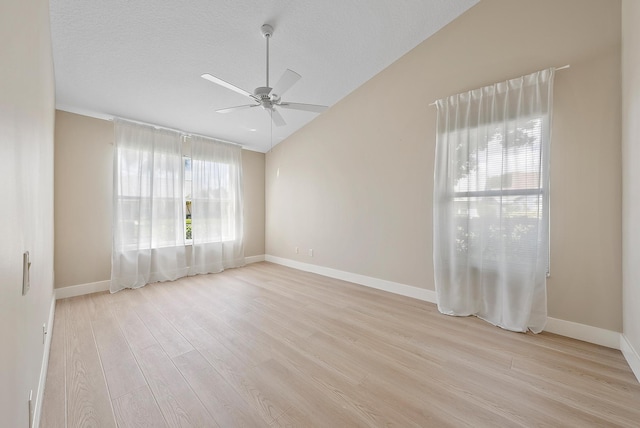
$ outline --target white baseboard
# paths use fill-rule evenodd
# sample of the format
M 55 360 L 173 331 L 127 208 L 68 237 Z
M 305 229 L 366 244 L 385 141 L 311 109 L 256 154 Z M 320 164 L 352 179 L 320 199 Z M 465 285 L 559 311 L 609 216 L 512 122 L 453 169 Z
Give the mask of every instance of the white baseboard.
M 269 255 L 265 255 L 266 261 L 297 269 L 322 275 L 328 277 L 334 278 L 401 295 L 433 303 L 436 303 L 436 292 L 432 290 L 424 289 L 390 281 L 353 273 L 297 261 Z
M 580 340 L 615 349 L 620 349 L 620 340 L 621 334 L 617 332 L 574 322 L 548 317 L 544 331 Z
M 411 286 L 334 269 L 270 255 L 265 255 L 265 260 L 271 262 L 289 267 L 359 284 L 370 287 L 433 303 L 437 303 L 436 291 Z M 616 349 L 620 349 L 621 334 L 617 332 L 549 317 L 544 331 Z
M 41 412 L 48 368 L 49 355 L 50 351 L 53 329 L 53 323 L 55 315 L 55 308 L 56 300 L 53 294 L 50 306 L 50 311 L 47 324 L 47 333 L 45 341 L 42 359 L 40 376 L 39 381 L 33 417 L 33 423 L 32 428 L 36 428 L 40 426 Z
M 109 290 L 111 280 L 108 280 L 95 282 L 59 288 L 55 290 L 55 294 L 56 300 L 88 294 Z
M 620 349 L 622 353 L 627 361 L 629 365 L 639 382 L 640 382 L 640 355 L 637 350 L 633 348 L 627 337 L 623 333 L 620 338 Z
M 263 254 L 264 255 L 251 256 L 245 257 L 245 263 L 248 264 L 254 263 L 261 262 L 265 261 L 265 255 Z
M 101 281 L 90 283 L 64 287 L 56 289 L 55 294 L 56 300 L 99 292 L 109 290 L 110 286 L 110 280 L 104 280 L 106 281 Z M 248 264 L 264 261 L 266 257 L 263 255 L 256 256 L 250 256 L 245 258 L 245 263 Z

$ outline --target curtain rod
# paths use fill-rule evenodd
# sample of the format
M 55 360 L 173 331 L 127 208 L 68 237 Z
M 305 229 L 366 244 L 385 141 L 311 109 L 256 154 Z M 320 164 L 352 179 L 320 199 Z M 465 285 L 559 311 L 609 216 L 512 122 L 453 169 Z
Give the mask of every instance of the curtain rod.
M 117 119 L 124 121 L 152 127 L 158 129 L 162 129 L 180 133 L 183 139 L 185 138 L 198 137 L 217 141 L 222 143 L 234 145 L 243 148 L 241 144 L 229 141 L 224 140 L 217 138 L 203 135 L 191 133 L 180 130 L 158 125 L 148 123 L 140 121 L 128 119 L 116 116 L 106 120 L 113 121 Z
M 237 146 L 244 148 L 241 144 L 213 137 L 197 134 L 188 133 L 184 133 L 183 137 L 184 139 L 188 139 L 193 137 L 197 137 L 207 139 L 214 140 L 214 141 L 232 145 Z
M 555 69 L 553 70 L 558 71 L 570 68 L 570 64 L 568 64 L 563 66 L 555 68 Z M 435 106 L 437 102 L 438 101 L 436 101 L 433 102 L 427 105 L 431 106 Z M 511 80 L 510 78 L 509 80 Z

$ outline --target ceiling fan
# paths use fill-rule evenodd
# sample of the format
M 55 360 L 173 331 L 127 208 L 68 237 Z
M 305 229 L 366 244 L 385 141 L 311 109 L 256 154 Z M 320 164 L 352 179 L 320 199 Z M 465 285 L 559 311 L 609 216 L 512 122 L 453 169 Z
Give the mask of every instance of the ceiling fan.
M 270 114 L 273 122 L 276 126 L 283 126 L 287 124 L 277 108 L 292 109 L 320 113 L 327 109 L 327 106 L 320 105 L 284 102 L 281 100 L 281 96 L 297 82 L 301 77 L 299 74 L 289 69 L 285 71 L 273 88 L 269 86 L 269 40 L 273 34 L 273 26 L 265 24 L 261 27 L 261 31 L 266 40 L 266 85 L 255 89 L 253 94 L 219 78 L 207 73 L 200 76 L 207 80 L 243 95 L 252 99 L 252 104 L 243 105 L 216 110 L 217 113 L 228 113 L 240 110 L 261 107 Z

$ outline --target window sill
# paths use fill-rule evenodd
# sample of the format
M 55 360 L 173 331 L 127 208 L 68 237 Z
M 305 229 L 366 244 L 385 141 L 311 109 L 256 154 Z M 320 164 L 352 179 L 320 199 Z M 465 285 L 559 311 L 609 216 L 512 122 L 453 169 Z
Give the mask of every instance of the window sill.
M 212 241 L 200 243 L 200 244 L 204 244 L 223 243 L 228 243 L 238 241 L 235 239 L 222 239 L 224 240 L 216 241 Z M 185 242 L 184 246 L 187 247 L 192 247 L 193 245 L 193 240 L 185 240 Z
M 144 250 L 161 250 L 169 248 L 174 248 L 183 246 L 186 247 L 193 247 L 193 240 L 185 240 L 184 245 L 167 245 L 143 248 L 142 247 L 138 248 L 123 248 L 118 251 L 123 252 L 132 252 Z M 214 241 L 199 243 L 202 244 L 226 243 L 234 242 L 238 239 L 225 239 L 220 241 Z

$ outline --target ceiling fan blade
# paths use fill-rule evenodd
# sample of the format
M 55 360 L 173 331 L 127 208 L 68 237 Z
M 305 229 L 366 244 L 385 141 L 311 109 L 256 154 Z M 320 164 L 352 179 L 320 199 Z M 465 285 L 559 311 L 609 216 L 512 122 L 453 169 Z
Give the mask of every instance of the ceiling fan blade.
M 244 95 L 253 99 L 258 99 L 254 95 L 232 84 L 207 73 L 200 76 L 209 81 L 224 87 L 240 94 Z
M 272 122 L 277 126 L 285 126 L 286 124 L 285 120 L 284 119 L 280 113 L 276 110 L 272 108 L 270 111 Z
M 261 106 L 258 104 L 253 104 L 249 105 L 244 105 L 232 107 L 216 110 L 216 113 L 228 113 L 239 110 L 251 108 Z
M 289 69 L 287 69 L 280 78 L 271 91 L 271 95 L 275 95 L 279 98 L 298 81 L 301 77 L 299 74 Z
M 328 107 L 327 106 L 310 104 L 294 103 L 290 103 L 279 103 L 278 106 L 283 108 L 300 110 L 312 112 L 321 113 L 325 111 Z

